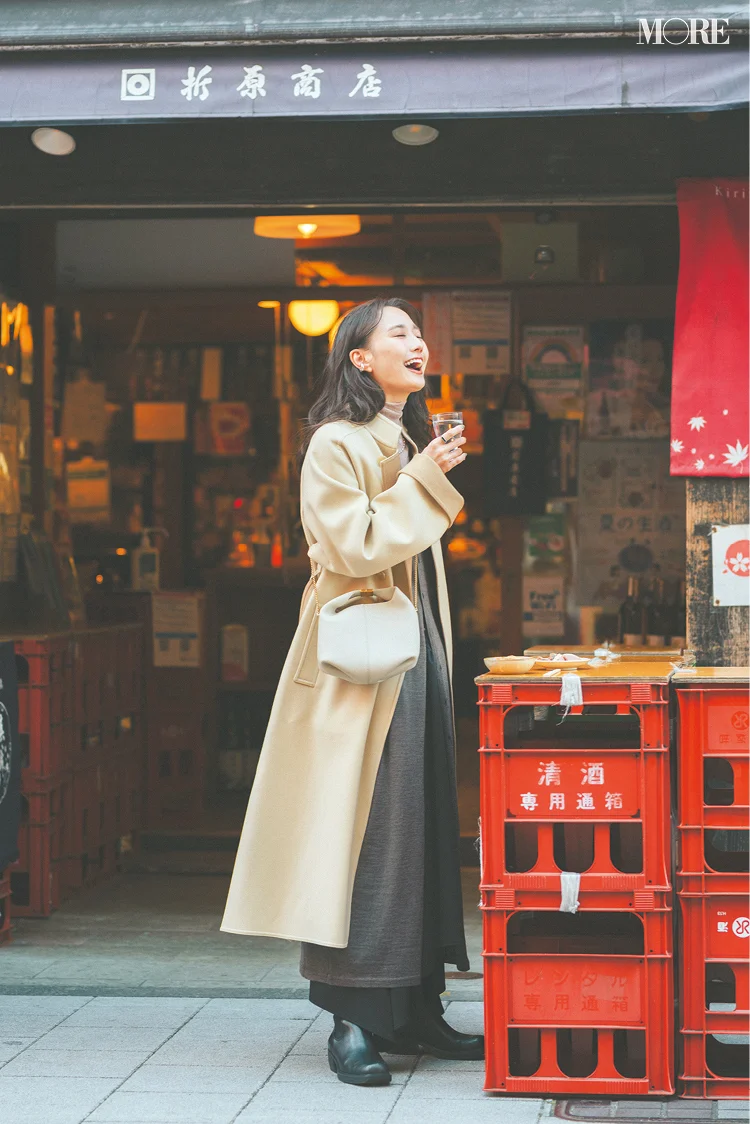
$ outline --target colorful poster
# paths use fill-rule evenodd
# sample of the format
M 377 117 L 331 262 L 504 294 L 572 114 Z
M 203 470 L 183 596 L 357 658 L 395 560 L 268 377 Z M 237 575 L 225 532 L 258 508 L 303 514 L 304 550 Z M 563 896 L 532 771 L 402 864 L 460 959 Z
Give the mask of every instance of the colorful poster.
M 685 482 L 669 476 L 669 450 L 667 441 L 627 441 L 581 442 L 580 454 L 577 530 L 576 603 L 584 606 L 599 605 L 607 612 L 617 610 L 626 595 L 628 576 L 642 577 L 657 572 L 665 579 L 682 579 L 685 571 Z
M 583 384 L 585 348 L 583 326 L 548 327 L 529 325 L 523 328 L 523 377 L 535 397 L 538 408 L 554 418 L 582 419 L 584 410 Z
M 747 179 L 687 179 L 676 182 L 680 233 L 680 256 L 674 332 L 674 375 L 671 420 L 671 472 L 681 476 L 747 477 L 750 464 L 748 434 L 748 197 L 750 193 Z
M 524 535 L 524 553 L 523 570 L 528 573 L 565 569 L 565 516 L 562 512 L 527 517 Z
M 564 634 L 564 582 L 561 575 L 545 575 L 525 574 L 523 578 L 523 597 L 522 630 L 524 639 L 555 639 L 562 638 Z
M 671 379 L 671 352 L 673 324 L 670 319 L 631 322 L 616 319 L 593 322 L 590 327 L 589 368 L 589 390 L 586 407 L 586 433 L 588 437 L 654 438 L 669 436 L 669 406 Z
M 153 659 L 154 667 L 200 667 L 200 595 L 189 593 L 153 593 L 152 598 Z
M 750 606 L 750 524 L 726 526 L 712 526 L 712 538 L 713 606 Z
M 219 455 L 241 455 L 247 453 L 250 439 L 251 417 L 249 406 L 244 402 L 212 402 L 209 406 L 209 431 L 212 452 Z
M 453 341 L 453 372 L 465 375 L 507 375 L 510 371 L 511 306 L 509 292 L 456 291 L 451 294 L 451 321 Z

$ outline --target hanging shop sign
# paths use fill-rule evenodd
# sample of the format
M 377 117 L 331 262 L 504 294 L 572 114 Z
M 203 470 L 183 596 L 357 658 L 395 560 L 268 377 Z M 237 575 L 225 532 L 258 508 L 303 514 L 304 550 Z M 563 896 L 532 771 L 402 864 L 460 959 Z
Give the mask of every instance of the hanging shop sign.
M 0 63 L 0 122 L 41 124 L 106 121 L 277 116 L 350 117 L 435 115 L 448 112 L 472 117 L 493 113 L 527 116 L 553 112 L 573 113 L 649 109 L 673 110 L 724 109 L 747 104 L 747 59 L 744 50 L 700 50 L 700 65 L 696 65 L 695 50 L 647 50 L 635 43 L 575 44 L 569 40 L 559 44 L 496 44 L 408 49 L 370 46 L 316 48 L 254 48 L 205 52 L 197 49 L 168 54 L 135 50 L 92 57 L 6 57 Z
M 750 606 L 750 525 L 712 526 L 712 538 L 713 606 Z
M 681 476 L 746 477 L 750 469 L 748 433 L 748 290 L 749 270 L 747 250 L 749 233 L 748 203 L 750 186 L 747 180 L 729 179 L 703 180 L 678 180 L 677 193 L 680 230 L 680 260 L 675 314 L 673 399 L 671 417 L 671 472 Z

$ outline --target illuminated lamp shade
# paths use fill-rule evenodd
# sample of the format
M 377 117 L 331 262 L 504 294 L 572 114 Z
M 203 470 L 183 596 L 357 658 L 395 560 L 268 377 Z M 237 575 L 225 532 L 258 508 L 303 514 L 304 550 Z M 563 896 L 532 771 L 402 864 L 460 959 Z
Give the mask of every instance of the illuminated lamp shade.
M 254 232 L 256 236 L 271 238 L 305 239 L 312 238 L 334 238 L 354 235 L 360 232 L 361 224 L 359 215 L 334 215 L 311 214 L 300 216 L 257 216 L 254 221 Z
M 289 318 L 293 326 L 301 333 L 307 336 L 319 336 L 328 333 L 339 317 L 339 306 L 337 302 L 332 300 L 319 300 L 303 301 L 291 301 L 288 307 Z
M 76 141 L 69 133 L 55 128 L 41 127 L 34 130 L 31 135 L 31 140 L 34 146 L 42 152 L 49 155 L 58 156 L 70 155 L 76 149 Z
M 438 130 L 432 126 L 421 124 L 408 124 L 399 126 L 392 130 L 392 135 L 398 142 L 407 146 L 422 146 L 433 142 L 439 135 Z

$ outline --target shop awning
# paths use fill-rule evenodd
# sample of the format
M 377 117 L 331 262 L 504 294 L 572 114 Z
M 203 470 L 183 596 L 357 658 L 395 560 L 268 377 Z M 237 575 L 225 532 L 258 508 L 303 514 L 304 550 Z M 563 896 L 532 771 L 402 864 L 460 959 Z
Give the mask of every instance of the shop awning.
M 746 49 L 729 46 L 677 47 L 614 41 L 570 41 L 386 48 L 373 46 L 272 48 L 214 51 L 89 53 L 36 55 L 0 54 L 0 122 L 9 124 L 179 120 L 244 117 L 393 118 L 508 116 L 597 113 L 715 111 L 745 106 L 748 102 L 748 57 Z
M 560 0 L 551 7 L 529 0 L 431 0 L 421 5 L 404 5 L 403 0 L 349 0 L 333 4 L 328 0 L 215 0 L 210 5 L 203 0 L 81 0 L 3 0 L 0 30 L 0 48 L 87 46 L 117 46 L 203 44 L 321 43 L 329 42 L 422 40 L 505 35 L 637 35 L 639 18 L 654 19 L 654 5 L 643 0 Z M 664 18 L 681 19 L 714 17 L 728 20 L 731 30 L 748 30 L 748 8 L 722 0 L 707 7 L 696 0 L 677 0 L 662 11 Z

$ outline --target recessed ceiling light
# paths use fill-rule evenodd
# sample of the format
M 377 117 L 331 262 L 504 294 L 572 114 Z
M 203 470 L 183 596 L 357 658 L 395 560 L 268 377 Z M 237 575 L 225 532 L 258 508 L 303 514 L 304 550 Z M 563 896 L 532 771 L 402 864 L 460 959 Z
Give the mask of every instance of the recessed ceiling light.
M 428 144 L 432 142 L 437 138 L 439 134 L 438 130 L 431 126 L 419 124 L 401 125 L 392 131 L 393 137 L 400 143 L 410 146 L 419 146 Z
M 277 300 L 268 299 L 270 300 L 262 300 L 258 302 L 258 307 L 264 309 L 275 309 L 280 307 L 280 302 Z
M 358 234 L 361 228 L 360 218 L 356 215 L 338 215 L 316 214 L 312 216 L 257 216 L 254 221 L 254 233 L 259 237 L 305 239 L 314 237 L 321 238 L 330 238 L 343 237 Z
M 42 127 L 34 130 L 31 135 L 31 141 L 38 149 L 48 155 L 63 156 L 71 154 L 76 149 L 76 141 L 70 134 L 56 128 Z

